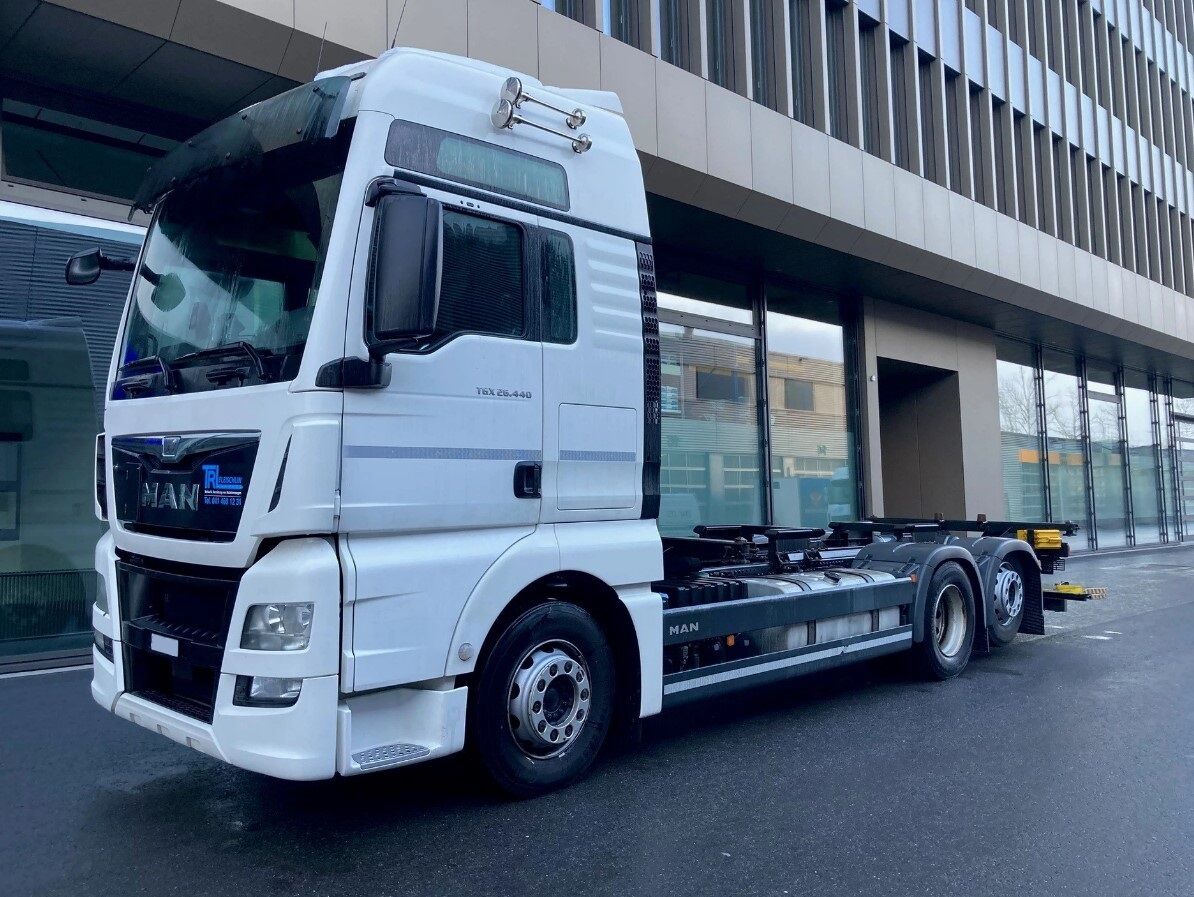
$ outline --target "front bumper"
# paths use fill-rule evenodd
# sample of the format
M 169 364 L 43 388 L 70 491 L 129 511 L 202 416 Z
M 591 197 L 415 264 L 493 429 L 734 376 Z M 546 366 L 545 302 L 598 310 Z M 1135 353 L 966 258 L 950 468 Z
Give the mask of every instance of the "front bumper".
M 117 690 L 116 666 L 93 649 L 95 668 L 91 689 L 95 701 L 116 715 L 191 748 L 242 768 L 283 779 L 306 780 L 330 778 L 336 771 L 336 718 L 338 703 L 338 676 L 307 677 L 296 705 L 286 708 L 239 707 L 232 703 L 236 675 L 221 674 L 212 724 L 206 724 L 141 697 Z
M 467 691 L 448 680 L 364 695 L 343 697 L 339 694 L 340 588 L 338 559 L 330 545 L 321 539 L 297 539 L 278 546 L 244 574 L 239 583 L 209 711 L 210 721 L 170 706 L 168 699 L 151 692 L 134 693 L 126 679 L 130 660 L 145 655 L 144 647 L 134 649 L 123 641 L 116 549 L 109 534 L 97 545 L 96 564 L 107 599 L 108 613 L 93 609 L 94 629 L 112 639 L 112 661 L 93 648 L 92 696 L 99 705 L 121 717 L 196 750 L 239 767 L 284 779 L 314 780 L 410 764 L 459 750 L 463 745 Z M 290 652 L 249 651 L 238 646 L 247 607 L 268 600 L 309 600 L 315 604 L 311 645 L 307 650 Z M 304 681 L 298 700 L 290 707 L 238 706 L 234 701 L 237 675 L 300 678 Z

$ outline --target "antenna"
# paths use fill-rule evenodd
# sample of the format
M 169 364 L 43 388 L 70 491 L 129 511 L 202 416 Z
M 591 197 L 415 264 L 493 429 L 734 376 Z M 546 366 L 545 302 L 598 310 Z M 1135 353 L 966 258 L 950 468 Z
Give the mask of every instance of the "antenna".
M 327 23 L 328 25 L 326 18 L 317 57 L 317 61 L 314 74 L 317 76 L 321 68 L 322 55 L 326 39 Z
M 397 36 L 404 16 L 408 1 L 409 0 L 404 0 L 392 38 L 389 49 L 393 49 L 396 43 Z

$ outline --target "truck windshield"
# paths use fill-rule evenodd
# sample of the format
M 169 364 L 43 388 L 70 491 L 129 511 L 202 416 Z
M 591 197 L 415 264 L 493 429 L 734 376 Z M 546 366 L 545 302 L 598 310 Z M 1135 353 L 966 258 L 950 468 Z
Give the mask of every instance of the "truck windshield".
M 288 156 L 271 154 L 249 170 L 202 179 L 165 197 L 151 227 L 135 280 L 114 399 L 174 391 L 189 392 L 292 379 L 297 372 L 314 309 L 348 145 L 347 135 Z M 166 372 L 166 377 L 144 377 L 147 371 Z

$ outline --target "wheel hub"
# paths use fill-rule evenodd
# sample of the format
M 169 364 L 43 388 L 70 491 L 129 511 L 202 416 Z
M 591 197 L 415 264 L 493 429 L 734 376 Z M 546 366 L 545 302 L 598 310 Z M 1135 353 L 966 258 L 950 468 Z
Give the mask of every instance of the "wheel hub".
M 959 652 L 965 639 L 967 623 L 965 606 L 961 591 L 956 585 L 948 584 L 938 594 L 935 602 L 933 623 L 934 637 L 940 654 L 945 657 L 953 657 Z
M 1010 564 L 1004 561 L 998 572 L 995 585 L 993 604 L 997 619 L 1001 625 L 1005 625 L 1019 614 L 1023 606 L 1024 598 L 1024 584 L 1019 572 Z
M 546 757 L 561 754 L 575 742 L 588 717 L 591 701 L 589 673 L 583 655 L 570 642 L 554 641 L 540 644 L 526 654 L 514 673 L 509 692 L 509 712 L 511 729 L 517 742 L 529 756 Z

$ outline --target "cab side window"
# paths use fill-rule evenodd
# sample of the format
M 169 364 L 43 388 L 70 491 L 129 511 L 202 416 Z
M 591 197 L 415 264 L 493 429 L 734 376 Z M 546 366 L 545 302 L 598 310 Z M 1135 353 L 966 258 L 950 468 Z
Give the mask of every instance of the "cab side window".
M 542 232 L 541 257 L 543 292 L 543 342 L 570 344 L 577 339 L 577 295 L 573 246 L 569 237 L 561 232 L 547 230 Z
M 441 291 L 436 329 L 440 337 L 462 332 L 481 333 L 512 337 L 525 336 L 526 326 L 522 228 L 506 222 L 445 210 L 443 216 L 443 239 Z

